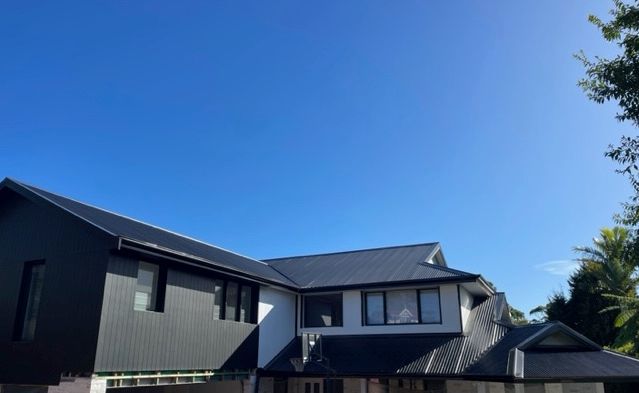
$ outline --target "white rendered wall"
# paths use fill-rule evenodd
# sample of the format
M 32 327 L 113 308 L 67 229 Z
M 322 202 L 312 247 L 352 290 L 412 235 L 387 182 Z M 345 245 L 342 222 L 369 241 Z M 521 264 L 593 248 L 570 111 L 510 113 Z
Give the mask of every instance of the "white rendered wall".
M 457 333 L 461 332 L 460 320 L 460 310 L 459 297 L 456 284 L 440 285 L 440 296 L 442 323 L 438 324 L 385 325 L 377 326 L 363 326 L 362 321 L 362 296 L 360 290 L 343 291 L 343 327 L 326 327 L 300 328 L 300 332 L 304 332 L 319 333 L 325 335 L 368 334 L 435 333 Z M 298 309 L 298 316 L 300 313 L 301 309 Z M 298 317 L 298 325 L 301 319 Z
M 461 306 L 461 310 L 462 328 L 465 333 L 466 331 L 467 323 L 469 318 L 473 303 L 473 296 L 467 290 L 460 286 L 459 289 L 460 290 L 459 294 Z
M 275 357 L 295 336 L 295 310 L 296 298 L 295 294 L 269 287 L 261 287 L 259 295 L 258 315 L 259 333 L 258 367 L 263 367 Z

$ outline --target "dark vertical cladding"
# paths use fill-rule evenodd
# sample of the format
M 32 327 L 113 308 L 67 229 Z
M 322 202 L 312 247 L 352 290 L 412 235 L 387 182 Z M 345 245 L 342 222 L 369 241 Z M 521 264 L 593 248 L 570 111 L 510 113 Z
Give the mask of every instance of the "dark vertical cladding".
M 216 277 L 202 271 L 188 270 L 183 266 L 169 265 L 167 270 L 165 300 L 163 312 L 142 311 L 134 310 L 134 302 L 138 267 L 141 256 L 126 254 L 114 254 L 109 261 L 95 367 L 95 372 L 202 369 L 247 369 L 257 367 L 257 325 L 214 318 L 214 298 Z M 256 316 L 256 304 L 253 304 L 252 321 Z M 257 288 L 253 287 L 253 299 L 257 299 Z
M 0 316 L 0 383 L 52 384 L 58 382 L 61 372 L 92 372 L 98 333 L 103 284 L 108 260 L 108 249 L 113 243 L 110 237 L 80 220 L 42 201 L 31 200 L 7 188 L 0 190 Z M 29 298 L 28 288 L 23 288 L 29 281 L 25 271 L 42 262 L 46 268 L 35 272 L 42 284 L 38 283 L 37 298 L 41 301 L 36 305 L 21 304 Z M 31 311 L 28 332 L 23 331 L 26 311 Z

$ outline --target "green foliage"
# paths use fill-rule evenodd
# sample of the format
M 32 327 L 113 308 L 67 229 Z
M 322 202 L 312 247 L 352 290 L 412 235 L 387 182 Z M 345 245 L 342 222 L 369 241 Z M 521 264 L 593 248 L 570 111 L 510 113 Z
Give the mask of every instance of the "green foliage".
M 529 315 L 533 316 L 534 318 L 529 322 L 534 323 L 539 323 L 546 322 L 547 320 L 547 306 L 545 305 L 539 305 L 529 311 Z
M 639 13 L 638 0 L 632 5 L 619 0 L 615 0 L 610 21 L 604 22 L 598 16 L 589 15 L 589 21 L 599 28 L 604 39 L 617 45 L 621 51 L 618 55 L 610 59 L 597 57 L 591 60 L 582 51 L 575 56 L 583 63 L 587 76 L 578 82 L 592 101 L 599 103 L 611 101 L 618 103 L 620 110 L 615 117 L 622 122 L 628 121 L 639 128 Z M 637 162 L 639 158 L 639 137 L 622 136 L 619 146 L 611 145 L 605 155 L 619 163 L 621 167 L 617 171 L 628 178 L 634 190 L 634 194 L 624 206 L 624 212 L 616 218 L 624 225 L 635 226 L 639 223 L 639 166 Z
M 636 265 L 632 259 L 632 255 L 630 243 L 631 240 L 628 229 L 620 227 L 601 229 L 599 238 L 593 239 L 593 246 L 574 247 L 575 251 L 581 253 L 581 257 L 577 259 L 599 282 L 599 286 L 605 289 L 606 293 L 619 296 L 630 296 L 635 294 L 638 280 L 634 273 Z
M 609 294 L 604 294 L 605 297 L 612 300 L 615 304 L 601 311 L 606 312 L 617 311 L 617 315 L 614 321 L 615 327 L 619 329 L 619 333 L 615 341 L 614 346 L 620 350 L 635 355 L 639 354 L 639 299 L 635 295 L 621 296 Z
M 510 317 L 514 324 L 517 325 L 524 325 L 528 324 L 528 320 L 526 319 L 525 314 L 521 311 L 511 306 L 509 306 L 509 311 Z
M 579 269 L 572 274 L 568 281 L 568 295 L 558 291 L 549 297 L 547 305 L 543 306 L 545 314 L 541 321 L 560 321 L 583 334 L 601 345 L 608 346 L 613 345 L 620 329 L 614 326 L 615 313 L 601 313 L 601 311 L 614 305 L 613 301 L 604 297 L 605 291 L 596 275 L 583 264 Z
M 593 247 L 579 247 L 574 249 L 581 254 L 582 268 L 571 279 L 571 294 L 565 305 L 570 305 L 574 298 L 579 299 L 589 294 L 577 292 L 582 282 L 591 281 L 603 302 L 599 315 L 604 316 L 616 315 L 614 324 L 617 334 L 613 344 L 617 349 L 636 354 L 639 348 L 639 302 L 636 291 L 638 280 L 636 271 L 638 267 L 639 245 L 639 136 L 623 136 L 617 146 L 610 145 L 605 155 L 621 165 L 616 171 L 628 178 L 635 194 L 623 206 L 623 213 L 615 217 L 617 221 L 632 228 L 632 234 L 623 228 L 602 229 L 601 239 L 595 239 Z M 576 56 L 585 66 L 586 77 L 578 82 L 591 100 L 597 103 L 616 102 L 620 109 L 616 115 L 617 120 L 639 126 L 639 0 L 630 3 L 619 0 L 614 0 L 610 21 L 605 21 L 594 15 L 589 15 L 589 21 L 599 28 L 604 39 L 617 45 L 619 53 L 611 58 L 596 57 L 590 60 L 582 51 Z M 563 309 L 564 299 L 555 299 L 557 310 Z M 547 305 L 546 316 L 550 317 Z

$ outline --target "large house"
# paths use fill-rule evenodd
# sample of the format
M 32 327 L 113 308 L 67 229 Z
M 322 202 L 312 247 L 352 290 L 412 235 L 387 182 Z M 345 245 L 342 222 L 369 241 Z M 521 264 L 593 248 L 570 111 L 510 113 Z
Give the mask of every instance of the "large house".
M 438 243 L 430 243 L 274 259 L 260 261 L 7 178 L 0 183 L 0 393 L 41 393 L 48 392 L 141 393 L 148 391 L 167 393 L 248 392 L 280 393 L 361 392 L 604 392 L 604 383 L 639 382 L 639 360 L 607 350 L 563 324 L 554 322 L 517 327 L 511 323 L 505 294 L 496 292 L 480 275 L 449 268 Z

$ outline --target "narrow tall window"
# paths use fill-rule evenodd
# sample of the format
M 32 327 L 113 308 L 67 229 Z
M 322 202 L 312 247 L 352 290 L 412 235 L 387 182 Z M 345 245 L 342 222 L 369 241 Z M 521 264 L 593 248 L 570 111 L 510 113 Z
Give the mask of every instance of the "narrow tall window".
M 30 341 L 34 339 L 39 308 L 41 301 L 45 268 L 44 261 L 26 263 L 23 272 L 22 285 L 18 305 L 14 338 L 23 341 Z
M 241 286 L 240 307 L 240 322 L 244 322 L 251 323 L 251 315 L 252 309 L 251 311 L 252 292 L 251 287 L 247 286 Z
M 134 303 L 134 309 L 140 311 L 161 311 L 159 306 L 158 297 L 158 291 L 160 276 L 160 267 L 157 265 L 144 262 L 139 262 L 136 289 Z
M 420 290 L 420 307 L 421 319 L 422 323 L 441 323 L 440 301 L 439 296 L 439 291 L 436 289 L 429 289 L 425 290 Z
M 238 284 L 235 282 L 228 282 L 226 290 L 226 299 L 225 320 L 237 320 L 236 315 L 238 303 Z
M 214 280 L 214 294 L 213 317 L 215 319 L 223 319 L 224 290 L 224 280 Z
M 366 293 L 366 325 L 380 325 L 385 323 L 384 312 L 384 295 L 383 291 L 378 293 Z

